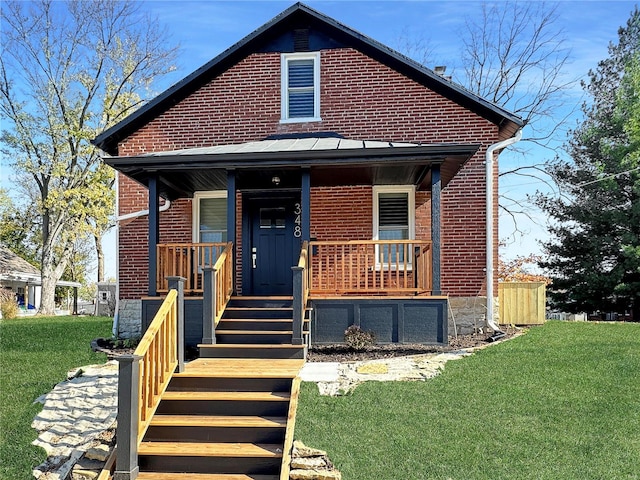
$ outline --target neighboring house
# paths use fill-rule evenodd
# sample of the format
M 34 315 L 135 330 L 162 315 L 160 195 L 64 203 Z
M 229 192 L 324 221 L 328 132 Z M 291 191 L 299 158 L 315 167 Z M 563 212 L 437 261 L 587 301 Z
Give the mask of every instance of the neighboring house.
M 203 267 L 213 263 L 230 242 L 234 295 L 278 297 L 292 295 L 292 269 L 304 256 L 312 318 L 312 340 L 319 343 L 341 342 L 346 328 L 353 323 L 375 332 L 379 342 L 447 342 L 450 308 L 458 324 L 466 317 L 472 326 L 484 317 L 486 294 L 486 192 L 485 153 L 490 146 L 514 136 L 523 124 L 521 119 L 383 45 L 302 4 L 295 4 L 94 140 L 107 155 L 103 160 L 118 171 L 118 319 L 121 331 L 140 331 L 153 315 L 167 289 L 166 275 L 180 275 L 186 278 L 187 337 L 192 344 L 202 339 Z M 493 175 L 494 193 L 492 198 L 494 259 L 497 267 L 497 175 Z
M 23 313 L 35 313 L 40 306 L 41 296 L 41 274 L 39 270 L 4 246 L 0 246 L 0 287 L 13 291 L 20 307 Z M 64 287 L 74 287 L 74 298 L 77 298 L 77 288 L 81 286 L 78 282 L 62 281 L 58 281 L 56 285 Z
M 100 316 L 113 316 L 114 314 L 116 291 L 116 284 L 112 282 L 97 282 L 97 289 L 95 311 L 95 315 Z

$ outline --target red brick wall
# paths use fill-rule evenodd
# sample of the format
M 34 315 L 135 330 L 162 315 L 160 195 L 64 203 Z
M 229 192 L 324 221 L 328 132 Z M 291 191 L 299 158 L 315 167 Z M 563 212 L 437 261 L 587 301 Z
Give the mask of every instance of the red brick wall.
M 463 296 L 476 295 L 481 290 L 485 264 L 484 190 L 484 149 L 498 140 L 498 128 L 484 119 L 353 49 L 336 49 L 321 51 L 321 122 L 280 124 L 280 55 L 276 53 L 253 54 L 163 114 L 119 144 L 119 155 L 132 155 L 142 153 L 259 140 L 276 133 L 334 131 L 347 138 L 430 143 L 481 143 L 482 147 L 443 192 L 442 259 L 442 288 L 445 293 Z M 342 192 L 338 189 L 314 188 L 312 192 L 312 236 L 323 239 L 333 236 L 344 238 L 370 238 L 372 229 L 372 188 L 348 187 Z M 146 218 L 130 223 L 121 229 L 121 293 L 123 298 L 136 298 L 146 293 L 146 282 L 140 282 L 146 268 Z M 180 201 L 161 217 L 161 241 L 178 240 L 191 241 L 191 210 L 189 201 Z M 120 175 L 120 213 L 126 213 L 146 208 L 146 189 Z M 416 198 L 416 233 L 421 238 L 430 238 L 429 193 L 418 192 Z M 337 218 L 332 216 L 331 205 L 344 205 Z
M 351 186 L 349 187 L 317 187 L 311 189 L 311 210 L 310 214 L 311 228 L 311 237 L 321 241 L 346 239 L 357 240 L 372 239 L 373 224 L 372 220 L 373 204 L 372 186 Z

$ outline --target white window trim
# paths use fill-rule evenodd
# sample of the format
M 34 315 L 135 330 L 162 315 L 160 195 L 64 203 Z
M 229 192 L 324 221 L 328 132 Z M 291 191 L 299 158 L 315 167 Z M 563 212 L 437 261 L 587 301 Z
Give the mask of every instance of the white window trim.
M 320 114 L 320 52 L 303 53 L 285 53 L 281 54 L 281 118 L 280 123 L 295 123 L 321 121 Z M 289 98 L 288 91 L 288 62 L 291 60 L 307 60 L 310 59 L 314 61 L 314 117 L 304 117 L 288 118 L 288 102 Z
M 379 240 L 379 203 L 378 198 L 380 193 L 408 193 L 408 211 L 409 229 L 408 236 L 411 241 L 415 239 L 415 185 L 385 185 L 383 186 L 373 186 L 373 240 Z M 383 266 L 378 260 L 379 256 L 378 249 L 376 245 L 375 259 L 376 257 L 376 270 L 382 270 Z M 412 270 L 412 257 L 407 258 L 407 269 Z M 395 264 L 384 268 L 395 269 Z
M 227 190 L 219 190 L 217 191 L 199 191 L 194 193 L 192 208 L 192 235 L 193 243 L 199 243 L 200 225 L 200 199 L 215 198 L 223 198 L 227 199 Z

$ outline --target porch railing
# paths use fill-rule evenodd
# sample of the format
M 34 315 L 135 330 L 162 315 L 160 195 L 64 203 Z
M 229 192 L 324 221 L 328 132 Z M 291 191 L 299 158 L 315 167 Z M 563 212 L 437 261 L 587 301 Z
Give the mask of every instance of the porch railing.
M 309 243 L 309 274 L 311 295 L 346 295 L 350 294 L 377 295 L 392 293 L 412 295 L 430 293 L 432 289 L 432 281 L 431 242 L 416 240 L 359 240 L 357 241 L 313 241 Z
M 184 368 L 184 352 L 182 347 L 184 343 L 184 296 L 183 285 L 184 279 L 180 277 L 172 277 L 170 290 L 133 354 L 119 357 L 118 412 L 118 428 L 117 437 L 118 451 L 114 480 L 127 480 L 136 478 L 138 469 L 137 459 L 139 446 L 145 433 L 176 368 L 181 372 Z
M 185 278 L 185 295 L 202 295 L 204 282 L 204 267 L 215 263 L 227 245 L 226 243 L 169 243 L 157 245 L 157 265 L 156 290 L 160 295 L 168 292 L 167 276 L 179 276 Z

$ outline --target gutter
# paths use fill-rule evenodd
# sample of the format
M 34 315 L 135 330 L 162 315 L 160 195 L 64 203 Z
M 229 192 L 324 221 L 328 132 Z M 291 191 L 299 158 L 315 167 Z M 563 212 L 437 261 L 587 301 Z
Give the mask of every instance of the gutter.
M 499 150 L 516 143 L 522 139 L 522 129 L 519 129 L 513 137 L 507 139 L 489 146 L 485 155 L 486 179 L 486 274 L 487 287 L 486 290 L 487 301 L 487 310 L 486 317 L 488 326 L 495 331 L 492 341 L 503 336 L 504 332 L 500 328 L 494 321 L 494 294 L 493 290 L 494 272 L 493 264 L 494 260 L 494 254 L 493 229 L 494 221 L 493 206 L 494 190 L 493 186 L 494 182 L 493 168 L 494 164 L 494 151 Z
M 117 339 L 119 330 L 120 283 L 120 264 L 119 259 L 120 255 L 119 242 L 119 235 L 120 223 L 124 221 L 129 220 L 148 215 L 150 210 L 146 209 L 119 216 L 116 217 L 115 231 L 116 239 L 116 300 L 113 325 L 112 328 L 112 336 Z M 116 188 L 116 202 L 115 209 L 117 213 L 119 210 L 119 173 L 116 169 L 116 178 L 115 182 Z M 171 201 L 165 198 L 165 203 L 159 208 L 159 212 L 163 212 L 169 209 L 171 205 Z

